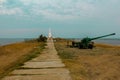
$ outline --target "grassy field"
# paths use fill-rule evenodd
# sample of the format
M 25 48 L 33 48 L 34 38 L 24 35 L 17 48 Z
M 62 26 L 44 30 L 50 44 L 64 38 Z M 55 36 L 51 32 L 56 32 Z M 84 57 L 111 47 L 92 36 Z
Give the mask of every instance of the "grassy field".
M 4 77 L 3 76 L 8 74 L 8 73 L 16 68 L 17 68 L 21 65 L 26 61 L 32 59 L 30 58 L 36 57 L 39 53 L 40 55 L 40 53 L 44 47 L 45 44 L 44 43 L 32 42 L 20 42 L 22 43 L 17 43 L 4 46 L 1 46 L 0 49 L 0 78 Z
M 63 61 L 66 65 L 66 66 L 70 71 L 71 75 L 73 79 L 74 80 L 120 80 L 120 47 L 107 45 L 103 44 L 96 44 L 96 47 L 95 48 L 91 50 L 89 49 L 85 49 L 71 48 L 66 46 L 67 44 L 67 42 L 62 40 L 63 41 L 59 41 L 55 42 L 55 46 L 58 52 L 58 53 L 62 59 Z

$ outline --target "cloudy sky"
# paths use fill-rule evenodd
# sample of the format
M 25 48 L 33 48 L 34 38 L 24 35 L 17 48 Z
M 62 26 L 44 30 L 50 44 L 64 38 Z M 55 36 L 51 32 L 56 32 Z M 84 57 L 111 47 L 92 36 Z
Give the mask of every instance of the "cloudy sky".
M 0 38 L 18 38 L 33 37 L 37 37 L 41 34 L 47 35 L 50 27 L 54 36 L 55 37 L 78 37 L 83 37 L 90 36 L 90 37 L 107 34 L 115 32 L 117 35 L 114 37 L 120 37 L 120 0 L 0 0 Z

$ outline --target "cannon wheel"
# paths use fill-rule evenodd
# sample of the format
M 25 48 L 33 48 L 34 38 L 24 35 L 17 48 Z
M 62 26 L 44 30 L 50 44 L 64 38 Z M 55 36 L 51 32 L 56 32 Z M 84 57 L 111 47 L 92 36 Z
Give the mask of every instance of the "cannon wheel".
M 93 49 L 94 45 L 94 42 L 90 42 L 88 46 L 89 49 Z

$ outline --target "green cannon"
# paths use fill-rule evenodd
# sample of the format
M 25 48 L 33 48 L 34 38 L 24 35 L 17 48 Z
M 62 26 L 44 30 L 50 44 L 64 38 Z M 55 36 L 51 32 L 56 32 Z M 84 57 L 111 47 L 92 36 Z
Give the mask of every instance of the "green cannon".
M 72 43 L 72 47 L 77 47 L 81 49 L 92 49 L 94 46 L 94 42 L 91 40 L 95 40 L 101 38 L 110 36 L 115 35 L 115 33 L 111 33 L 113 34 L 110 34 L 98 37 L 93 38 L 89 38 L 87 37 L 82 39 L 81 42 L 77 42 L 73 41 Z

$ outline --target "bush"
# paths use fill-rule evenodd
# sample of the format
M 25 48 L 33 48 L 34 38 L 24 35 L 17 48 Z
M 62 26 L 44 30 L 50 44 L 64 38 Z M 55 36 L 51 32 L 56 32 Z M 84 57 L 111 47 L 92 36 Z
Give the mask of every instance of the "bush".
M 47 38 L 48 37 L 44 36 L 41 34 L 37 40 L 39 42 L 46 42 Z

